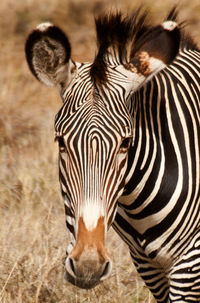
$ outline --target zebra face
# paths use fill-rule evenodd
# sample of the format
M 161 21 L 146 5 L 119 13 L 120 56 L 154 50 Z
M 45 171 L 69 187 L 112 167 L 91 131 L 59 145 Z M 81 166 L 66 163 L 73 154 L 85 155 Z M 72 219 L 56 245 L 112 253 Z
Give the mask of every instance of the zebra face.
M 123 191 L 130 174 L 127 175 L 129 155 L 131 151 L 130 145 L 134 142 L 133 133 L 134 118 L 129 111 L 131 107 L 131 95 L 174 59 L 178 51 L 180 38 L 176 22 L 172 21 L 167 21 L 160 25 L 151 28 L 144 24 L 146 14 L 139 15 L 139 10 L 130 18 L 123 18 L 121 14 L 107 16 L 97 19 L 96 25 L 99 48 L 93 63 L 81 64 L 70 59 L 71 49 L 68 39 L 60 29 L 50 23 L 40 24 L 29 36 L 26 45 L 26 55 L 29 66 L 35 77 L 48 86 L 56 86 L 59 90 L 64 104 L 58 113 L 55 121 L 56 139 L 59 145 L 59 174 L 62 194 L 65 202 L 66 221 L 70 236 L 70 240 L 65 265 L 67 279 L 74 284 L 83 288 L 91 288 L 107 277 L 111 271 L 111 261 L 105 245 L 106 232 L 114 219 L 117 208 L 117 201 Z
M 120 86 L 104 90 L 103 88 L 99 89 L 92 83 L 88 74 L 91 68 L 91 64 L 85 64 L 77 68 L 77 73 L 69 87 L 63 94 L 63 98 L 65 102 L 56 117 L 55 126 L 59 148 L 59 170 L 61 189 L 65 203 L 67 228 L 70 232 L 70 244 L 67 251 L 66 268 L 66 275 L 68 280 L 81 287 L 88 288 L 92 287 L 107 277 L 111 270 L 111 262 L 105 244 L 105 236 L 108 229 L 114 219 L 117 206 L 117 200 L 123 191 L 125 183 L 128 160 L 128 155 L 129 147 L 132 141 L 132 136 L 133 130 L 132 121 L 124 100 L 123 90 Z M 110 97 L 117 99 L 110 103 Z

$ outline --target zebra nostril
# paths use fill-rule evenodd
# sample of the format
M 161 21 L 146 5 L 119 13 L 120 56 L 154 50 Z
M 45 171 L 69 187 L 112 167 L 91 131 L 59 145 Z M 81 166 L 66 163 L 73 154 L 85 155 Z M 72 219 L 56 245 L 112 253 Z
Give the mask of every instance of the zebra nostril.
M 65 262 L 65 266 L 66 272 L 74 278 L 76 277 L 76 271 L 75 266 L 76 268 L 73 258 L 69 257 L 68 257 Z
M 104 269 L 100 277 L 100 279 L 101 281 L 105 279 L 110 275 L 112 268 L 112 262 L 111 261 L 107 261 L 105 265 Z
M 69 258 L 69 264 L 73 273 L 75 274 L 73 275 L 76 275 L 75 270 L 74 262 L 72 258 Z

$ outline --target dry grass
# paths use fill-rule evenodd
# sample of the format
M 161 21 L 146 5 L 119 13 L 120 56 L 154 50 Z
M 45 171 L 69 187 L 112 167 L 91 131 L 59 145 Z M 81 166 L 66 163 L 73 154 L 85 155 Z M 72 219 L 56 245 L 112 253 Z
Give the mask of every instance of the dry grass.
M 133 8 L 133 1 L 129 0 L 120 1 L 110 0 L 95 1 L 77 0 L 48 0 L 44 1 L 36 0 L 2 0 L 0 8 L 0 44 L 1 48 L 0 65 L 0 81 L 1 85 L 0 96 L 0 303 L 56 303 L 95 302 L 112 303 L 154 302 L 137 275 L 129 257 L 128 250 L 112 230 L 108 236 L 108 247 L 114 261 L 114 267 L 112 277 L 91 291 L 80 290 L 64 281 L 63 276 L 63 264 L 67 242 L 67 235 L 64 219 L 64 210 L 58 182 L 57 163 L 57 147 L 54 141 L 54 135 L 53 124 L 54 116 L 61 105 L 58 93 L 37 83 L 29 73 L 24 56 L 24 44 L 27 34 L 39 22 L 49 20 L 55 22 L 68 32 L 73 48 L 73 58 L 77 60 L 92 60 L 95 50 L 95 43 L 93 21 L 93 13 L 120 6 L 125 12 Z M 191 19 L 190 28 L 198 41 L 200 37 L 198 29 L 200 20 L 199 16 L 200 10 L 199 0 L 188 1 L 184 0 L 182 4 L 181 19 Z M 166 11 L 174 4 L 173 0 L 166 1 L 156 0 L 152 9 L 153 20 L 159 14 L 159 19 L 166 15 Z M 147 5 L 151 7 L 152 1 L 146 0 Z M 141 1 L 134 1 L 134 5 L 139 5 Z

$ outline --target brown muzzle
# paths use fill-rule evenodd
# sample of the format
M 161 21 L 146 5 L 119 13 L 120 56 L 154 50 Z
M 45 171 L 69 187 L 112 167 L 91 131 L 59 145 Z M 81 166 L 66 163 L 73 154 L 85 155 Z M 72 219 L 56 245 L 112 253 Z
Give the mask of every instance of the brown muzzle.
M 112 264 L 109 258 L 105 245 L 105 236 L 104 219 L 102 216 L 98 221 L 97 226 L 92 230 L 88 230 L 86 227 L 82 217 L 80 216 L 78 226 L 78 235 L 76 243 L 74 247 L 69 255 L 66 260 L 65 266 L 66 272 L 66 279 L 73 284 L 79 287 L 88 289 L 94 287 L 101 281 L 108 277 L 110 273 L 112 268 Z

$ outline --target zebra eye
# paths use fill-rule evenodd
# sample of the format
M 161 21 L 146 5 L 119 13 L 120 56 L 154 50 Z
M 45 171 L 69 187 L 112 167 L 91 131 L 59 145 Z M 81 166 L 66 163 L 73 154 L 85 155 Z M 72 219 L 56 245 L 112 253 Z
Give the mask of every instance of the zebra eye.
M 131 141 L 132 138 L 128 137 L 129 138 L 125 138 L 123 139 L 121 144 L 120 147 L 121 150 L 124 150 L 129 148 Z
M 64 140 L 62 136 L 58 137 L 57 136 L 57 140 L 59 145 L 60 152 L 65 152 L 66 150 L 66 146 Z

